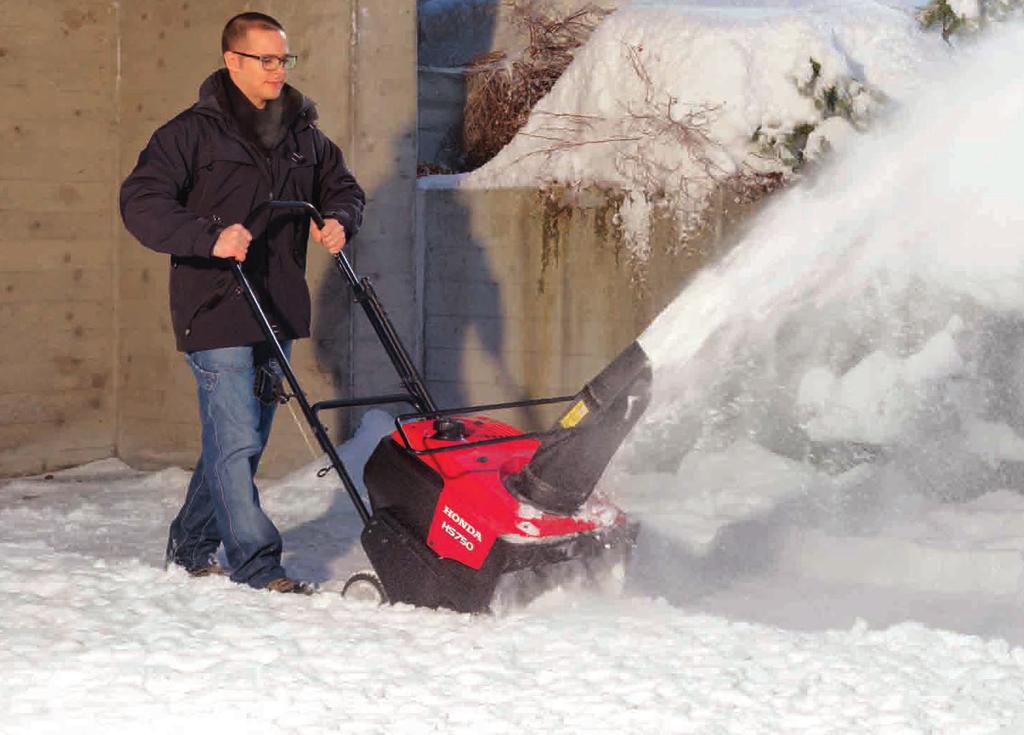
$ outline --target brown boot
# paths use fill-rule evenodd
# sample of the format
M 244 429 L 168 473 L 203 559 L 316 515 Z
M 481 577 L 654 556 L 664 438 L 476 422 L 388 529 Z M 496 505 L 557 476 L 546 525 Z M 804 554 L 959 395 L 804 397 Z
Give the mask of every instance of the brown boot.
M 309 582 L 296 580 L 286 577 L 271 580 L 265 587 L 266 590 L 282 593 L 291 593 L 307 595 L 313 595 L 317 590 L 316 585 Z
M 207 564 L 187 569 L 188 574 L 193 577 L 204 577 L 213 575 L 224 576 L 228 575 L 228 571 L 215 560 L 211 559 Z

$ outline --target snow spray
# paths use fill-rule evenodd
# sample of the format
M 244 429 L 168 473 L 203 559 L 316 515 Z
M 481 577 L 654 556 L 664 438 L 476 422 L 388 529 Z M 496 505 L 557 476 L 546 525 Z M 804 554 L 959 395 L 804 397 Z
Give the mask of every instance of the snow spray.
M 1024 92 L 1017 62 L 1024 44 L 1024 27 L 1000 28 L 977 46 L 959 51 L 941 80 L 923 85 L 915 99 L 904 102 L 841 157 L 767 208 L 741 243 L 721 262 L 702 273 L 649 327 L 639 340 L 656 365 L 653 402 L 603 482 L 645 526 L 647 538 L 672 539 L 671 547 L 701 559 L 715 553 L 731 533 L 742 539 L 714 571 L 771 565 L 773 539 L 781 523 L 812 523 L 862 533 L 900 513 L 913 514 L 919 502 L 964 501 L 995 489 L 1024 487 Z

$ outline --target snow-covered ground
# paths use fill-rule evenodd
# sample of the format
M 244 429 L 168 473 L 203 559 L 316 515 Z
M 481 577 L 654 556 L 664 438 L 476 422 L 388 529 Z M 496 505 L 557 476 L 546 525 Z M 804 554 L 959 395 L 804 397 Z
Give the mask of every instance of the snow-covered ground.
M 854 578 L 827 584 L 799 574 L 796 567 L 767 575 L 748 568 L 745 579 L 697 579 L 709 560 L 668 549 L 654 526 L 643 554 L 658 558 L 652 579 L 640 574 L 622 599 L 556 591 L 526 609 L 497 616 L 467 616 L 407 607 L 377 608 L 344 600 L 331 592 L 310 598 L 252 591 L 219 578 L 193 579 L 160 566 L 164 535 L 188 476 L 181 469 L 145 474 L 110 459 L 54 475 L 12 481 L 0 488 L 0 711 L 0 733 L 175 733 L 213 726 L 226 733 L 398 733 L 645 732 L 668 733 L 1015 733 L 1024 728 L 1024 651 L 1003 640 L 934 629 L 914 620 L 928 605 L 902 588 L 912 570 L 889 592 Z M 315 465 L 263 490 L 266 505 L 284 529 L 290 568 L 334 587 L 366 562 L 357 548 L 358 520 L 329 480 L 315 480 Z M 993 632 L 999 597 L 986 594 L 947 597 L 947 613 L 962 612 L 955 627 L 1021 636 L 1016 614 Z M 963 532 L 957 520 L 973 518 L 969 511 L 949 511 L 946 542 L 962 541 L 961 559 L 967 563 L 1000 525 L 995 518 Z M 661 587 L 669 553 L 678 575 L 694 577 L 686 589 Z M 1024 500 L 1017 496 L 1002 498 L 1011 517 L 1024 518 Z M 752 483 L 746 492 L 752 501 L 765 484 Z M 883 533 L 874 543 L 897 548 Z M 368 447 L 374 429 L 356 441 Z

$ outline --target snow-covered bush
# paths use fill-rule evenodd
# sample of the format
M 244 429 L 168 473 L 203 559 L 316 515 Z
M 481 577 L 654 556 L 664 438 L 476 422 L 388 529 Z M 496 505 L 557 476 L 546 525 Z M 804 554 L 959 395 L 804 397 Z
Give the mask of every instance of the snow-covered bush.
M 929 29 L 936 28 L 940 29 L 943 37 L 947 40 L 956 35 L 977 33 L 993 22 L 999 22 L 1024 16 L 1024 0 L 931 0 L 918 10 L 918 17 L 924 27 Z
M 842 142 L 854 130 L 862 132 L 868 127 L 872 114 L 885 99 L 884 95 L 868 86 L 865 81 L 846 74 L 831 78 L 823 77 L 821 63 L 812 57 L 808 61 L 809 73 L 806 78 L 793 78 L 799 92 L 813 101 L 820 118 L 816 120 L 804 120 L 787 130 L 766 130 L 759 125 L 751 138 L 759 145 L 761 153 L 780 160 L 789 175 L 807 162 L 817 160 Z

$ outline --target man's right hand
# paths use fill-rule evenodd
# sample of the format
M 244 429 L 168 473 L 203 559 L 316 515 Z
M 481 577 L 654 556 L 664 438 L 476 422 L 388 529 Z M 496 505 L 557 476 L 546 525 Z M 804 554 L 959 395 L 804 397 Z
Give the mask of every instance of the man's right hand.
M 248 248 L 252 239 L 251 233 L 240 224 L 233 224 L 223 230 L 215 243 L 211 255 L 215 257 L 235 260 L 242 263 L 245 259 Z

